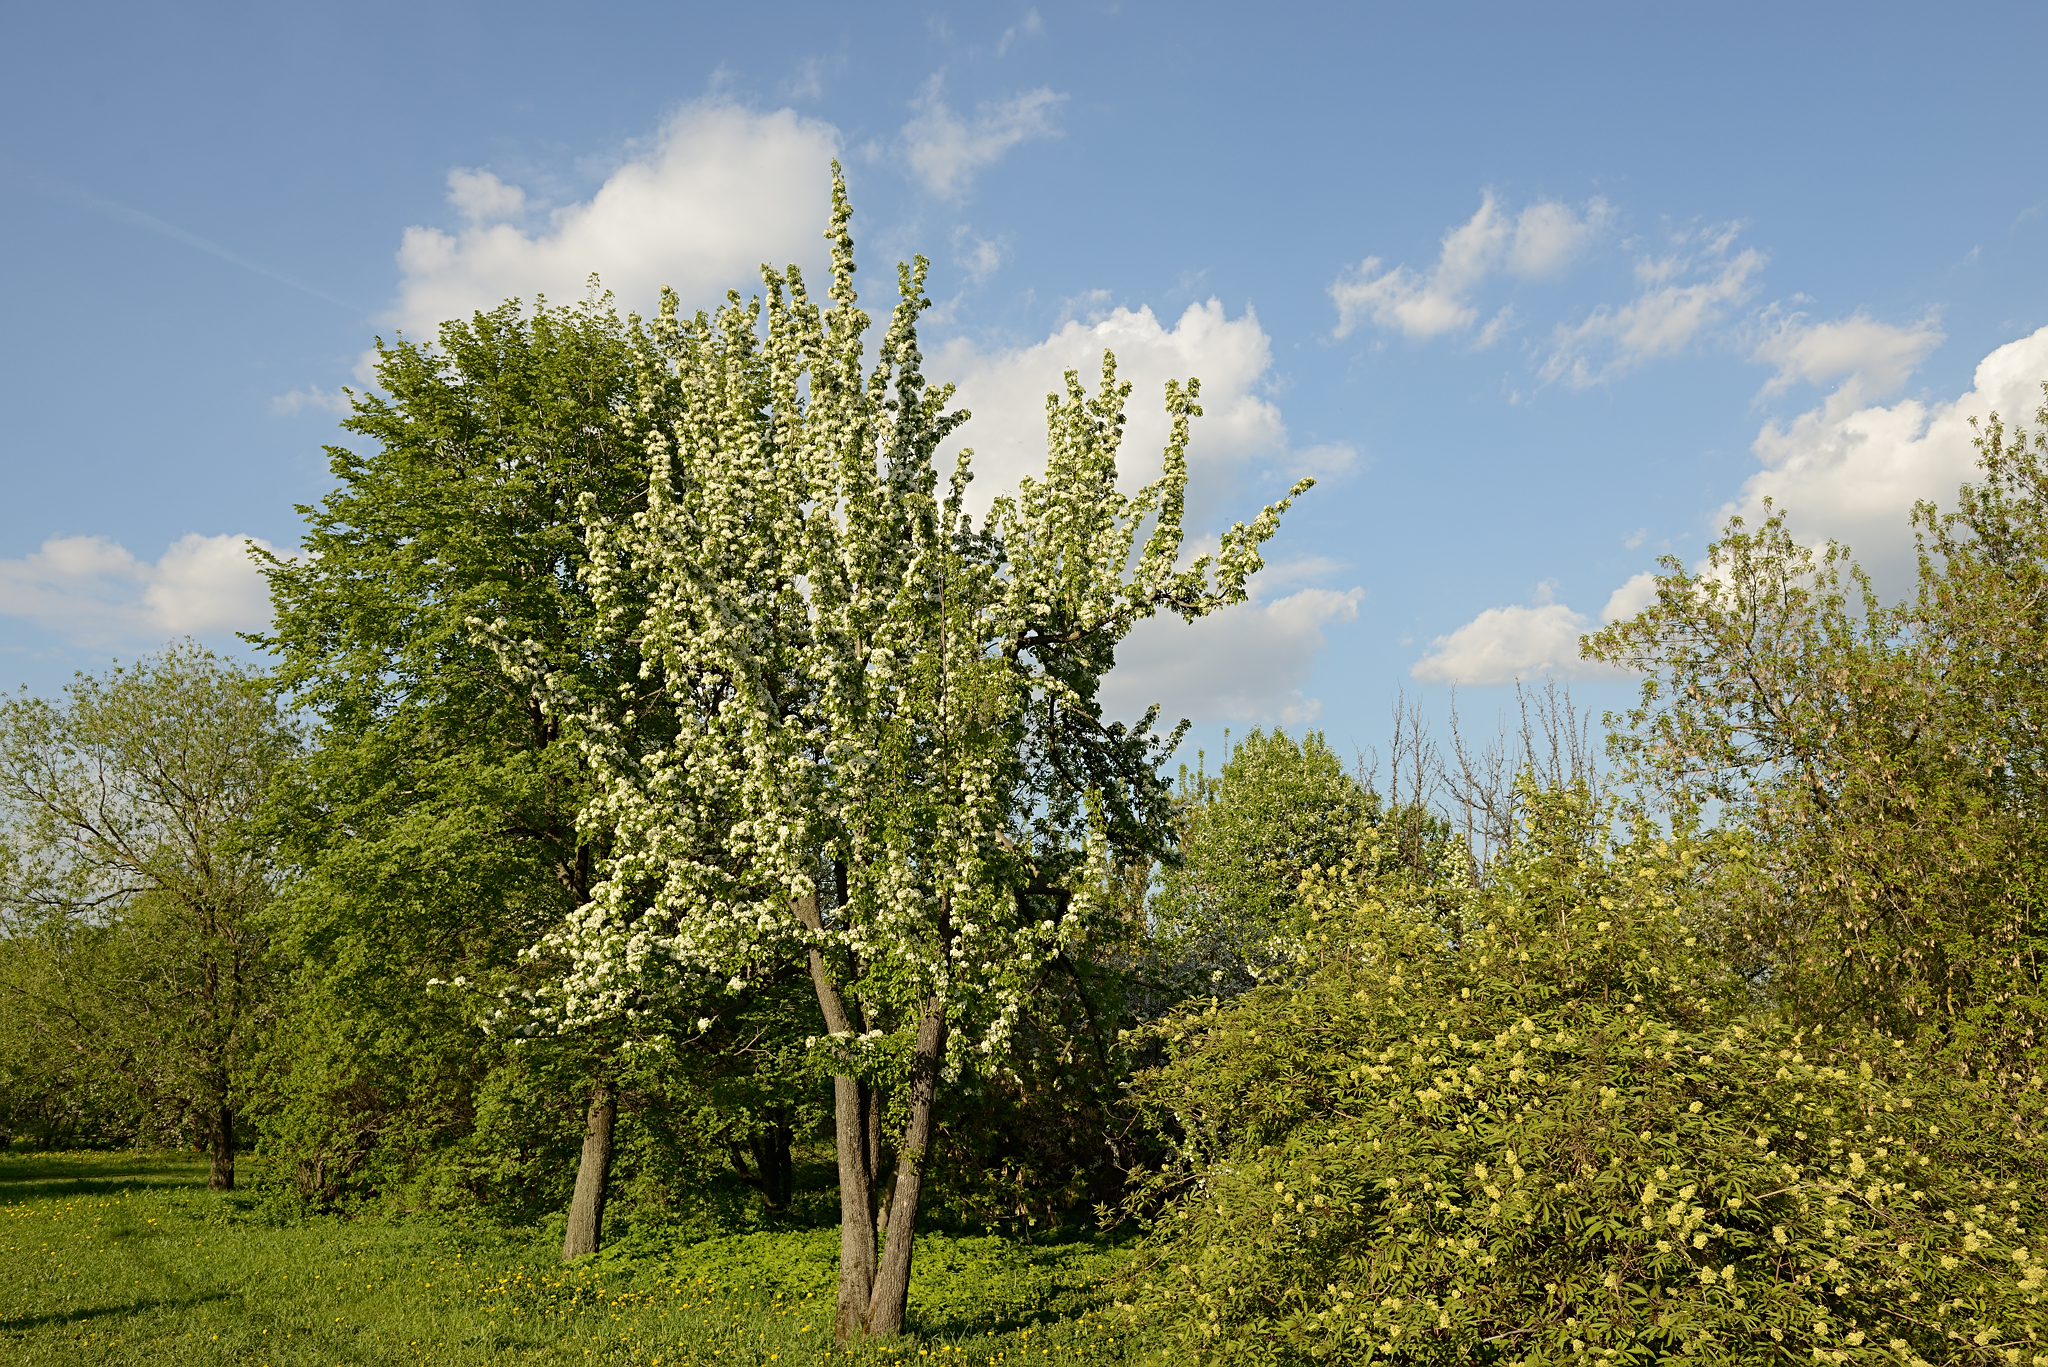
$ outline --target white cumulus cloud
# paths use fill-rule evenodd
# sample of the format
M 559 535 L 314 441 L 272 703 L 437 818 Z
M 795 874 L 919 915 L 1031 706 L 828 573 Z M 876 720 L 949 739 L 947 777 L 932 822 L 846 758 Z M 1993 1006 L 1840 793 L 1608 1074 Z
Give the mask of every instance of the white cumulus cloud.
M 526 211 L 526 198 L 523 188 L 504 184 L 493 172 L 457 167 L 448 173 L 448 202 L 460 212 L 473 228 L 519 217 Z
M 1354 621 L 1364 589 L 1305 588 L 1267 601 L 1257 595 L 1280 585 L 1280 577 L 1262 584 L 1255 578 L 1253 599 L 1191 624 L 1166 614 L 1138 624 L 1120 649 L 1118 666 L 1103 680 L 1104 716 L 1134 723 L 1152 703 L 1160 704 L 1162 730 L 1185 718 L 1198 722 L 1239 721 L 1296 725 L 1315 720 L 1322 703 L 1304 692 L 1313 660 L 1325 644 L 1324 628 L 1332 623 Z
M 1133 384 L 1120 460 L 1120 482 L 1127 492 L 1156 477 L 1169 426 L 1162 403 L 1166 379 L 1201 378 L 1203 416 L 1192 425 L 1188 522 L 1192 539 L 1215 544 L 1211 529 L 1239 472 L 1257 462 L 1286 474 L 1342 472 L 1358 458 L 1350 446 L 1331 442 L 1293 451 L 1280 409 L 1261 392 L 1273 363 L 1270 340 L 1251 311 L 1232 319 L 1214 299 L 1189 306 L 1170 327 L 1147 309 L 1116 308 L 1087 321 L 1073 320 L 1036 345 L 983 351 L 970 339 L 956 338 L 937 350 L 929 372 L 959 385 L 957 402 L 975 415 L 949 443 L 975 449 L 972 507 L 981 514 L 997 494 L 1045 466 L 1045 396 L 1062 389 L 1064 372 L 1072 369 L 1093 394 L 1105 348 L 1117 355 L 1120 378 Z M 1302 722 L 1313 719 L 1321 704 L 1303 693 L 1313 659 L 1323 646 L 1325 625 L 1354 619 L 1364 589 L 1285 588 L 1338 571 L 1336 564 L 1317 560 L 1272 564 L 1252 580 L 1253 599 L 1191 625 L 1166 615 L 1140 624 L 1119 650 L 1119 665 L 1103 682 L 1106 714 L 1132 722 L 1156 701 L 1168 726 L 1179 719 Z
M 912 170 L 933 195 L 952 200 L 965 194 L 975 174 L 1024 141 L 1058 136 L 1053 116 L 1066 97 L 1043 86 L 1003 101 L 980 103 L 971 119 L 959 116 L 944 102 L 942 75 L 934 75 L 913 105 L 914 115 L 901 131 L 904 153 Z
M 390 320 L 417 338 L 430 338 L 440 323 L 518 296 L 529 300 L 539 292 L 561 301 L 580 297 L 593 271 L 630 307 L 646 310 L 662 285 L 674 285 L 688 308 L 713 304 L 726 288 L 755 285 L 759 266 L 818 262 L 829 205 L 829 162 L 841 145 L 836 128 L 786 109 L 763 114 L 715 98 L 686 106 L 665 125 L 650 146 L 615 169 L 590 199 L 554 208 L 532 229 L 519 225 L 528 208 L 525 193 L 488 172 L 459 168 L 449 173 L 449 200 L 466 222 L 457 233 L 420 225 L 406 229 L 397 255 L 403 278 Z
M 1657 597 L 1655 573 L 1645 571 L 1634 575 L 1613 591 L 1600 614 L 1604 624 L 1633 617 L 1654 603 Z
M 1420 340 L 1470 327 L 1479 316 L 1471 297 L 1489 276 L 1502 271 L 1528 278 L 1555 275 L 1608 224 L 1613 214 L 1604 200 L 1596 198 L 1577 208 L 1557 201 L 1538 202 L 1513 215 L 1503 210 L 1490 189 L 1472 219 L 1446 232 L 1436 264 L 1426 275 L 1401 264 L 1388 269 L 1378 256 L 1368 257 L 1327 287 L 1339 315 L 1336 336 L 1346 337 L 1364 320 Z M 1511 315 L 1503 311 L 1480 337 L 1482 347 L 1497 339 Z
M 1928 402 L 1908 398 L 1890 405 L 1851 406 L 1834 398 L 1782 425 L 1774 420 L 1765 424 L 1752 446 L 1763 468 L 1746 480 L 1739 498 L 1720 510 L 1721 519 L 1738 512 L 1755 522 L 1767 497 L 1788 514 L 1791 530 L 1803 541 L 1815 544 L 1831 538 L 1849 544 L 1888 597 L 1910 593 L 1916 561 L 1908 515 L 1915 502 L 1925 499 L 1952 508 L 1958 484 L 1974 478 L 1976 455 L 1969 420 L 1997 412 L 2006 422 L 2031 426 L 2042 401 L 2041 381 L 2048 376 L 2048 327 L 1995 349 L 1976 366 L 1972 389 L 1952 400 Z M 1843 346 L 1843 352 L 1879 359 L 1861 361 L 1887 376 L 1933 344 L 1909 330 L 1904 338 L 1880 339 L 1884 345 Z M 1838 376 L 1846 363 L 1838 358 L 1824 363 Z
M 1735 250 L 1736 228 L 1725 227 L 1702 234 L 1680 234 L 1667 255 L 1638 258 L 1635 269 L 1639 293 L 1624 306 L 1601 305 L 1578 323 L 1555 328 L 1541 373 L 1547 382 L 1562 381 L 1575 388 L 1585 388 L 1619 375 L 1649 360 L 1678 354 L 1754 293 L 1754 280 L 1766 261 L 1755 249 Z
M 1594 628 L 1590 618 L 1553 599 L 1552 585 L 1540 585 L 1532 604 L 1489 608 L 1447 635 L 1436 637 L 1424 657 L 1411 668 L 1411 675 L 1420 681 L 1479 686 L 1495 685 L 1544 676 L 1564 678 L 1614 677 L 1613 667 L 1579 658 L 1579 638 Z M 1602 619 L 1611 621 L 1640 609 L 1645 589 L 1654 597 L 1651 575 L 1638 575 L 1610 596 Z
M 32 622 L 80 645 L 100 646 L 127 641 L 155 641 L 182 635 L 201 637 L 262 628 L 269 620 L 268 588 L 248 556 L 247 546 L 276 549 L 257 537 L 190 533 L 170 545 L 155 563 L 142 560 L 117 542 L 98 536 L 53 537 L 25 557 L 0 560 L 0 613 Z
M 1191 306 L 1168 328 L 1150 310 L 1119 307 L 1090 322 L 1072 320 L 1041 342 L 1017 348 L 984 351 L 968 338 L 955 338 L 938 349 L 928 373 L 958 384 L 957 402 L 975 415 L 953 438 L 949 449 L 974 448 L 973 508 L 980 513 L 999 492 L 1014 488 L 1021 476 L 1042 471 L 1046 456 L 1045 399 L 1063 390 L 1063 373 L 1074 369 L 1090 394 L 1096 389 L 1104 349 L 1117 356 L 1119 377 L 1133 384 L 1119 462 L 1127 491 L 1155 478 L 1169 429 L 1163 402 L 1165 380 L 1200 378 L 1203 416 L 1193 421 L 1190 448 L 1189 525 L 1201 529 L 1240 469 L 1259 457 L 1288 463 L 1287 429 L 1279 409 L 1260 392 L 1273 361 L 1270 340 L 1252 312 L 1231 319 L 1214 299 Z M 1330 470 L 1348 448 L 1330 446 L 1302 453 Z

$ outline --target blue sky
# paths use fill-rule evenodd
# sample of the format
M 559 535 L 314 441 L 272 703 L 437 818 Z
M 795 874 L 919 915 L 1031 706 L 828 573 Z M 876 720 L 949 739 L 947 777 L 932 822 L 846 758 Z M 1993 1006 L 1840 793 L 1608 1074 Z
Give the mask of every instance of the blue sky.
M 1596 708 L 1633 691 L 1574 662 L 1575 635 L 1634 602 L 1658 554 L 1697 558 L 1723 516 L 1775 495 L 1806 537 L 1844 536 L 1894 590 L 1907 586 L 1911 502 L 1948 496 L 1969 470 L 1968 415 L 2032 416 L 2048 358 L 2048 190 L 2036 68 L 2048 25 L 2041 5 L 1712 7 L 857 6 L 12 6 L 0 21 L 0 261 L 12 325 L 0 341 L 1 455 L 11 496 L 0 505 L 0 680 L 38 691 L 184 632 L 225 647 L 264 615 L 239 539 L 294 545 L 298 505 L 325 491 L 335 401 L 376 334 L 429 335 L 437 318 L 541 289 L 562 298 L 592 269 L 636 308 L 664 281 L 708 302 L 766 258 L 819 262 L 827 157 L 847 163 L 872 306 L 885 306 L 890 262 L 918 250 L 934 259 L 933 373 L 962 383 L 987 489 L 1030 466 L 1042 392 L 1111 345 L 1136 383 L 1137 437 L 1151 441 L 1164 377 L 1200 374 L 1209 406 L 1197 435 L 1195 508 L 1210 533 L 1310 471 L 1324 480 L 1289 517 L 1258 600 L 1200 628 L 1146 628 L 1110 694 L 1129 709 L 1155 697 L 1214 732 L 1264 722 L 1322 726 L 1341 750 L 1381 743 L 1396 692 L 1490 716 L 1513 677 L 1564 677 Z

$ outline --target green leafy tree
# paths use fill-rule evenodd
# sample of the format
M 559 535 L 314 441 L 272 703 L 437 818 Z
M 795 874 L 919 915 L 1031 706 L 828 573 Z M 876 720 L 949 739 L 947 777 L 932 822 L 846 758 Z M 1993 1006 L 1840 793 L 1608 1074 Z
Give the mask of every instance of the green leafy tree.
M 2037 740 L 2048 632 L 2039 604 L 2048 569 L 2048 486 L 2040 437 L 2009 436 L 1995 418 L 1979 443 L 1985 482 L 1964 487 L 1955 514 L 1921 507 L 1922 574 L 1915 602 L 1883 607 L 1842 546 L 1815 553 L 1796 543 L 1775 511 L 1753 532 L 1736 519 L 1696 574 L 1668 560 L 1651 607 L 1586 639 L 1587 653 L 1648 674 L 1641 701 L 1612 743 L 1628 775 L 1683 811 L 1717 807 L 1741 839 L 1725 917 L 1715 931 L 1761 986 L 1813 1021 L 1850 1018 L 2000 1067 L 2038 1058 L 2044 1018 L 2041 877 L 2048 836 Z
M 293 1013 L 269 1057 L 271 1139 L 317 1200 L 430 1179 L 519 1206 L 569 1190 L 564 1170 L 587 1140 L 568 1254 L 596 1248 L 619 1100 L 616 1054 L 630 1027 L 556 1042 L 550 1060 L 519 1060 L 510 1042 L 478 1033 L 475 996 L 434 982 L 519 986 L 521 950 L 590 897 L 603 845 L 577 828 L 591 785 L 577 750 L 531 690 L 510 680 L 468 623 L 479 616 L 502 620 L 546 654 L 559 685 L 604 700 L 639 676 L 634 644 L 602 633 L 580 573 L 588 557 L 578 499 L 605 516 L 628 516 L 644 499 L 645 452 L 618 414 L 634 393 L 631 339 L 605 299 L 569 307 L 506 305 L 442 327 L 436 344 L 379 344 L 379 393 L 358 394 L 343 428 L 366 448 L 328 447 L 336 489 L 305 515 L 303 555 L 268 562 L 274 625 L 256 640 L 276 657 L 276 686 L 292 705 L 318 719 L 315 747 L 283 790 L 296 879 L 281 920 L 298 976 Z M 514 1164 L 477 1130 L 480 1113 L 509 1151 L 530 1154 Z
M 1417 896 L 1435 896 L 1445 917 L 1455 918 L 1458 892 L 1471 881 L 1467 848 L 1442 815 L 1429 809 L 1419 784 L 1407 800 L 1391 805 L 1344 766 L 1318 731 L 1296 742 L 1282 732 L 1256 729 L 1232 747 L 1218 774 L 1182 775 L 1176 859 L 1162 861 L 1147 908 L 1151 931 L 1144 977 L 1152 1017 L 1194 995 L 1231 996 L 1264 982 L 1287 981 L 1308 961 L 1313 926 L 1298 899 L 1303 878 L 1346 864 L 1377 881 L 1400 880 Z
M 1178 859 L 1163 866 L 1150 905 L 1158 951 L 1176 999 L 1197 992 L 1235 994 L 1298 962 L 1307 924 L 1296 912 L 1296 890 L 1305 873 L 1357 858 L 1373 836 L 1381 814 L 1379 800 L 1350 774 L 1319 732 L 1308 732 L 1299 743 L 1278 730 L 1255 729 L 1232 746 L 1217 774 L 1182 775 Z
M 1520 834 L 1467 899 L 1465 935 L 1448 940 L 1435 912 L 1346 869 L 1302 890 L 1320 936 L 1317 968 L 1294 991 L 1268 987 L 1164 1023 L 1172 1058 L 1136 1086 L 1177 1155 L 1130 1199 L 1152 1215 L 1150 1240 L 1124 1301 L 1136 1327 L 1179 1361 L 1494 1363 L 1581 1361 L 1999 1363 L 2025 1359 L 2048 1328 L 2035 1148 L 1988 1086 L 1923 1066 L 1897 1041 L 1853 1030 L 1818 1031 L 1751 1010 L 1746 985 L 1701 944 L 1689 919 L 1716 896 L 1722 874 L 1689 831 L 1615 822 L 1585 788 L 1524 787 Z
M 59 703 L 23 695 L 0 706 L 0 808 L 6 872 L 0 899 L 9 944 L 4 981 L 15 1017 L 31 1025 L 43 1043 L 119 1078 L 137 1103 L 167 1126 L 196 1128 L 211 1155 L 210 1186 L 232 1188 L 248 1062 L 273 1011 L 277 979 L 262 918 L 276 885 L 277 865 L 262 809 L 272 780 L 294 757 L 299 742 L 253 673 L 188 643 L 99 677 L 80 676 Z
M 1285 503 L 1224 534 L 1218 553 L 1178 567 L 1188 422 L 1199 412 L 1194 384 L 1166 390 L 1173 427 L 1162 478 L 1131 499 L 1116 488 L 1125 395 L 1109 357 L 1092 398 L 1073 375 L 1048 404 L 1049 464 L 975 527 L 963 509 L 967 456 L 940 495 L 935 451 L 967 415 L 945 412 L 951 389 L 926 384 L 916 337 L 925 265 L 899 269 L 900 303 L 870 358 L 855 289 L 849 206 L 835 175 L 830 307 L 813 303 L 797 270 L 766 274 L 766 298 L 684 321 L 669 294 L 644 346 L 636 428 L 654 459 L 645 511 L 626 521 L 589 512 L 587 587 L 607 629 L 638 644 L 649 665 L 632 703 L 670 718 L 660 745 L 646 745 L 556 679 L 549 657 L 506 623 L 493 626 L 511 678 L 549 693 L 599 781 L 585 824 L 606 851 L 590 900 L 535 947 L 564 970 L 548 992 L 518 1006 L 523 1031 L 571 1030 L 656 1014 L 680 982 L 717 974 L 734 990 L 792 948 L 807 955 L 834 1070 L 842 1236 L 837 1335 L 894 1334 L 902 1324 L 920 1196 L 941 1088 L 967 1070 L 1004 1067 L 1024 1005 L 1052 959 L 1083 940 L 1104 902 L 1111 852 L 1156 854 L 1168 836 L 1168 804 L 1149 727 L 1104 723 L 1096 691 L 1129 627 L 1162 608 L 1191 619 L 1240 599 Z M 885 1102 L 902 1123 L 884 1136 Z

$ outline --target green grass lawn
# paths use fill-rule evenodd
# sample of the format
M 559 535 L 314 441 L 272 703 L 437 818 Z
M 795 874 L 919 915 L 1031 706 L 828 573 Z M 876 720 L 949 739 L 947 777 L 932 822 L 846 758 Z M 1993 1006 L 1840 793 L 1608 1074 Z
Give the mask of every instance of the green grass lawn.
M 257 1219 L 238 1200 L 205 1191 L 205 1161 L 157 1154 L 0 1154 L 0 1359 L 12 1367 L 108 1364 L 263 1365 L 540 1363 L 734 1367 L 803 1362 L 952 1364 L 1123 1363 L 1132 1355 L 1104 1318 L 1117 1251 L 1094 1241 L 1027 1245 L 992 1237 L 919 1236 L 907 1335 L 848 1354 L 830 1345 L 836 1230 L 812 1229 L 732 1235 L 669 1248 L 643 1235 L 616 1250 L 565 1268 L 540 1236 L 428 1218 L 399 1221 L 329 1217 L 281 1225 Z

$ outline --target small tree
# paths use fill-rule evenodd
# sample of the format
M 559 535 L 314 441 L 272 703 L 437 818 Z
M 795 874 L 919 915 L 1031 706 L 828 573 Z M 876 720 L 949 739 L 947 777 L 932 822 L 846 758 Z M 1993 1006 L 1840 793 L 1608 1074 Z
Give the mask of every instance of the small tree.
M 1166 387 L 1173 427 L 1162 478 L 1131 498 L 1116 489 L 1126 386 L 1108 356 L 1093 398 L 1068 374 L 1065 395 L 1049 399 L 1047 473 L 1000 499 L 979 528 L 964 510 L 968 454 L 939 495 L 936 448 L 966 418 L 923 378 L 915 324 L 925 306 L 923 260 L 899 270 L 901 300 L 868 368 L 844 189 L 835 172 L 830 307 L 812 303 L 797 269 L 765 273 L 766 298 L 682 321 L 671 294 L 643 340 L 638 422 L 653 463 L 645 514 L 590 524 L 589 589 L 610 630 L 638 642 L 649 664 L 633 706 L 668 716 L 673 741 L 650 748 L 567 687 L 548 694 L 573 721 L 600 790 L 584 817 L 610 850 L 589 902 L 536 949 L 565 970 L 519 1028 L 538 1033 L 655 1011 L 680 979 L 715 974 L 733 990 L 788 947 L 807 957 L 834 1067 L 842 1236 L 836 1335 L 894 1334 L 902 1327 L 920 1191 L 939 1088 L 968 1068 L 1001 1068 L 1020 1012 L 1045 964 L 1086 936 L 1112 852 L 1159 851 L 1170 815 L 1149 714 L 1135 729 L 1102 721 L 1096 688 L 1130 626 L 1164 607 L 1191 619 L 1240 600 L 1286 502 L 1227 532 L 1217 553 L 1179 567 L 1189 420 L 1198 414 L 1196 385 Z M 554 661 L 500 630 L 505 662 L 520 678 L 553 680 Z
M 1303 874 L 1315 866 L 1332 867 L 1372 847 L 1382 802 L 1345 769 L 1320 732 L 1309 732 L 1298 744 L 1281 731 L 1254 730 L 1231 747 L 1219 771 L 1185 778 L 1180 798 L 1179 861 L 1162 869 L 1150 905 L 1164 982 L 1174 1001 L 1195 993 L 1233 995 L 1255 985 L 1277 968 L 1292 968 L 1298 960 L 1307 922 L 1295 914 L 1295 891 Z
M 273 777 L 295 752 L 297 741 L 253 673 L 188 643 L 102 677 L 77 678 L 62 705 L 24 695 L 0 706 L 0 803 L 9 873 L 0 895 L 8 936 L 36 950 L 40 972 L 7 978 L 19 1008 L 41 1022 L 45 1037 L 119 1075 L 149 1104 L 196 1124 L 211 1155 L 210 1187 L 233 1188 L 244 1067 L 271 1012 L 275 976 L 259 918 L 274 888 L 271 849 L 259 817 Z

